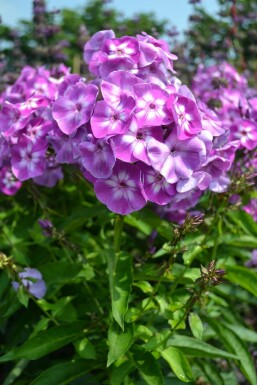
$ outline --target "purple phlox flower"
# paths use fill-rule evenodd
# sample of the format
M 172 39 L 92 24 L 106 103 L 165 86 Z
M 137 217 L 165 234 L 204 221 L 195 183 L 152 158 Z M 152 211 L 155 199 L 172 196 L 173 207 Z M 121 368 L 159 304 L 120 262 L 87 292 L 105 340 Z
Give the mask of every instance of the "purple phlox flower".
M 58 96 L 64 96 L 66 92 L 70 89 L 70 87 L 76 84 L 81 81 L 82 81 L 82 79 L 79 75 L 75 74 L 70 74 L 66 76 L 65 76 L 60 84 L 58 88 Z
M 87 140 L 88 131 L 86 127 L 82 126 L 77 131 L 75 135 L 64 135 L 60 130 L 55 132 L 55 135 L 49 136 L 48 140 L 53 147 L 56 153 L 56 161 L 59 163 L 64 163 L 71 164 L 78 163 L 80 157 L 79 144 Z
M 127 132 L 122 135 L 117 135 L 113 137 L 113 141 L 115 145 L 116 153 L 117 158 L 126 162 L 135 162 L 139 160 L 149 165 L 150 165 L 147 153 L 147 144 L 151 138 L 155 138 L 157 140 L 161 142 L 163 139 L 163 131 L 161 127 L 147 127 L 139 129 L 138 128 L 137 120 L 134 118 L 132 118 L 131 123 Z
M 152 202 L 156 203 L 160 205 L 164 205 L 170 202 L 172 196 L 176 195 L 176 185 L 168 183 L 165 179 L 160 173 L 155 171 L 153 168 L 141 163 L 140 168 L 142 172 L 143 185 L 145 194 L 148 200 Z
M 147 43 L 152 45 L 155 49 L 157 52 L 157 58 L 164 63 L 167 69 L 173 72 L 174 72 L 173 67 L 173 61 L 178 59 L 176 55 L 175 55 L 170 52 L 168 44 L 164 41 L 160 39 L 158 39 L 158 40 L 151 36 L 143 32 L 142 35 L 137 35 L 137 39 L 141 42 Z
M 147 202 L 143 188 L 140 171 L 134 164 L 128 164 L 117 161 L 112 174 L 109 178 L 96 180 L 94 187 L 97 198 L 109 208 L 109 210 L 118 214 L 126 215 L 139 210 L 145 206 Z
M 11 86 L 8 86 L 1 96 L 2 96 L 4 101 L 9 102 L 14 104 L 24 102 L 22 101 L 26 100 L 26 86 L 18 81 Z
M 54 187 L 59 180 L 63 179 L 63 174 L 61 166 L 57 163 L 56 159 L 52 156 L 47 158 L 47 165 L 45 170 L 43 174 L 40 176 L 33 178 L 33 181 L 37 184 L 42 186 L 49 187 L 49 188 Z
M 153 45 L 154 44 L 149 43 L 146 41 L 140 40 L 139 43 L 140 55 L 138 64 L 140 68 L 149 66 L 157 59 L 158 53 L 158 48 Z
M 0 129 L 4 136 L 8 137 L 12 135 L 16 132 L 24 128 L 26 125 L 29 119 L 29 117 L 21 115 L 19 108 L 15 105 L 8 102 L 5 102 L 0 113 Z
M 202 127 L 201 119 L 199 110 L 194 100 L 193 96 L 185 86 L 181 86 L 179 89 L 179 94 L 170 95 L 170 96 L 167 102 L 167 108 L 171 111 L 174 118 L 176 124 L 178 137 L 181 141 L 189 138 L 201 131 Z
M 213 177 L 209 185 L 209 189 L 214 192 L 221 193 L 226 192 L 230 184 L 230 180 L 225 173 L 222 174 L 216 177 Z
M 91 141 L 79 143 L 79 149 L 81 156 L 81 161 L 84 168 L 88 171 L 96 178 L 108 178 L 111 174 L 116 161 L 115 153 L 113 144 L 111 139 L 104 139 L 94 140 L 91 134 Z
M 64 133 L 69 135 L 75 133 L 79 127 L 89 121 L 92 114 L 98 92 L 98 88 L 94 85 L 91 84 L 87 85 L 81 82 L 79 82 L 69 88 L 69 90 L 65 94 L 65 96 L 60 96 L 53 104 L 53 117 L 57 122 L 59 127 Z
M 178 193 L 184 193 L 195 189 L 198 188 L 201 190 L 203 190 L 207 189 L 210 184 L 212 180 L 212 179 L 211 175 L 203 171 L 196 171 L 188 178 L 180 179 L 177 183 L 176 188 Z
M 96 74 L 96 70 L 95 68 L 98 64 L 99 72 L 99 76 L 104 79 L 111 73 L 114 71 L 122 71 L 133 72 L 133 69 L 134 71 L 136 65 L 135 64 L 131 59 L 124 57 L 126 58 L 120 58 L 118 57 L 111 60 L 107 60 L 109 59 L 105 57 L 107 56 L 101 56 L 97 59 L 100 64 L 95 63 L 94 70 L 95 72 L 92 71 L 91 66 L 89 66 L 90 71 Z M 102 55 L 107 55 L 103 53 L 102 53 Z
M 111 106 L 117 107 L 120 102 L 121 95 L 127 94 L 125 95 L 134 97 L 133 86 L 143 81 L 136 76 L 128 72 L 124 71 L 114 71 L 109 74 L 106 79 L 101 82 L 101 89 L 103 97 L 107 104 Z
M 194 190 L 191 190 L 187 192 L 183 193 L 178 193 L 172 197 L 170 201 L 167 205 L 163 206 L 157 208 L 157 213 L 162 217 L 164 217 L 171 221 L 179 224 L 183 223 L 185 219 L 187 214 L 187 210 L 196 206 L 202 194 L 202 192 L 198 189 Z
M 0 134 L 0 167 L 1 167 L 8 162 L 9 164 L 10 152 L 10 146 L 8 142 L 9 141 L 5 139 L 1 133 Z
M 100 73 L 100 69 L 102 65 L 106 62 L 108 63 L 108 58 L 107 54 L 100 51 L 94 53 L 89 63 L 89 71 L 93 74 L 98 77 L 102 76 L 103 77 Z M 112 68 L 108 73 L 112 71 L 114 69 Z
M 176 133 L 172 130 L 164 144 L 152 138 L 149 140 L 147 148 L 149 160 L 154 169 L 164 176 L 169 183 L 176 183 L 181 178 L 189 178 L 201 165 L 206 155 L 206 148 L 203 141 L 196 137 L 188 139 L 182 141 L 177 138 Z
M 254 221 L 257 222 L 257 198 L 252 198 L 248 203 L 248 204 L 242 207 L 243 210 L 253 217 Z
M 163 89 L 167 90 L 168 82 L 170 77 L 168 72 L 166 68 L 163 63 L 154 62 L 148 66 L 139 69 L 134 71 L 135 75 L 139 78 L 145 83 L 153 83 L 158 85 Z
M 40 117 L 35 117 L 37 118 L 32 118 L 28 123 L 24 130 L 22 131 L 23 135 L 29 138 L 35 143 L 39 140 L 45 140 L 46 142 L 46 136 L 48 133 L 52 128 L 52 122 L 50 121 L 46 121 L 42 118 Z
M 38 299 L 40 299 L 44 297 L 46 293 L 46 285 L 41 273 L 36 269 L 32 268 L 25 268 L 24 270 L 17 274 L 20 280 L 20 282 L 15 282 L 17 281 L 12 282 L 12 286 L 16 292 L 19 288 L 21 284 L 26 289 L 30 294 Z
M 84 49 L 84 59 L 86 63 L 90 62 L 94 53 L 100 50 L 101 50 L 103 43 L 106 39 L 110 39 L 115 38 L 115 33 L 111 30 L 103 30 L 94 34 L 89 41 L 85 44 Z
M 0 169 L 0 191 L 6 195 L 15 195 L 17 191 L 21 188 L 22 184 L 20 181 L 15 178 L 10 168 L 6 166 L 5 166 Z
M 134 63 L 138 63 L 139 58 L 140 54 L 139 48 L 139 44 L 136 38 L 129 36 L 124 36 L 120 38 L 116 38 L 108 39 L 104 40 L 101 50 L 108 55 L 108 60 L 125 58 L 130 60 L 134 62 Z
M 253 150 L 257 145 L 257 123 L 253 121 L 246 119 L 242 119 L 236 124 L 231 127 L 232 135 L 235 139 L 239 139 L 242 147 L 244 147 L 249 150 Z
M 139 127 L 154 126 L 159 126 L 163 124 L 167 124 L 172 121 L 172 117 L 168 112 L 166 108 L 166 104 L 169 94 L 159 86 L 155 84 L 141 83 L 143 84 L 138 84 L 133 87 L 136 99 L 136 106 L 135 115 L 137 119 Z
M 249 110 L 250 110 L 249 112 L 251 119 L 256 120 L 257 122 L 257 96 L 253 96 L 255 97 L 251 97 L 248 101 L 250 107 Z
M 234 161 L 235 155 L 236 152 L 239 147 L 240 143 L 238 140 L 233 140 L 235 141 L 231 141 L 224 145 L 224 146 L 217 148 L 214 149 L 213 154 L 223 158 L 229 160 L 230 164 L 230 165 L 227 169 L 228 171 L 231 166 L 232 162 Z
M 22 181 L 42 175 L 44 173 L 46 165 L 46 157 L 45 159 L 46 146 L 44 141 L 38 141 L 35 143 L 30 139 L 23 136 L 16 145 L 13 146 L 11 151 L 12 159 L 11 157 L 12 170 L 13 174 L 21 181 Z
M 203 129 L 209 131 L 212 135 L 216 137 L 222 135 L 225 131 L 223 127 L 222 128 L 222 123 L 220 119 L 214 111 L 207 107 L 207 105 L 201 101 L 197 101 L 201 114 L 201 118 L 202 124 Z
M 213 148 L 213 137 L 210 131 L 204 130 L 203 130 L 199 132 L 201 133 L 196 134 L 198 135 L 196 136 L 203 141 L 205 145 L 206 149 L 206 153 L 208 157 Z
M 122 94 L 119 105 L 116 108 L 109 105 L 103 100 L 96 103 L 94 113 L 91 119 L 91 128 L 93 133 L 96 138 L 103 138 L 107 136 L 112 135 L 121 134 L 127 131 L 129 127 L 129 120 L 134 110 L 135 106 L 135 100 L 131 96 L 123 95 Z
M 215 178 L 221 175 L 224 171 L 228 171 L 230 169 L 231 165 L 231 163 L 229 159 L 222 157 L 218 155 L 212 155 L 214 156 L 209 156 L 207 160 L 203 166 L 205 171 Z

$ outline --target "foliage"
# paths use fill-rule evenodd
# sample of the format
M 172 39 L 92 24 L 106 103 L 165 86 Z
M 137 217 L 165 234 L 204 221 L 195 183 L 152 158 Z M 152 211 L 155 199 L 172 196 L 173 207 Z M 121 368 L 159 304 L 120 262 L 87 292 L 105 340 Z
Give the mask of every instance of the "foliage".
M 79 385 L 83 384 L 138 385 L 179 385 L 185 383 L 196 385 L 256 385 L 257 303 L 257 264 L 256 259 L 257 239 L 256 206 L 247 203 L 256 199 L 255 147 L 256 137 L 253 129 L 250 144 L 238 144 L 236 158 L 232 153 L 230 165 L 213 172 L 213 181 L 229 174 L 230 182 L 220 193 L 208 190 L 194 206 L 194 210 L 180 218 L 180 210 L 174 201 L 169 208 L 176 220 L 166 219 L 150 201 L 143 209 L 124 216 L 111 212 L 97 200 L 92 186 L 73 165 L 63 166 L 65 179 L 61 179 L 54 188 L 38 186 L 30 180 L 18 185 L 16 196 L 0 195 L 0 316 L 0 382 L 4 385 Z M 50 63 L 49 47 L 53 47 L 62 38 L 72 43 L 66 53 L 76 69 L 81 65 L 75 59 L 88 37 L 99 29 L 112 27 L 122 34 L 134 34 L 138 26 L 148 32 L 153 25 L 159 33 L 164 32 L 163 26 L 150 15 L 141 15 L 137 27 L 134 20 L 126 20 L 126 31 L 119 29 L 120 15 L 106 6 L 106 2 L 94 1 L 79 12 L 64 10 L 59 17 L 58 32 L 53 28 L 55 15 L 39 8 L 34 11 L 38 27 L 37 34 L 33 34 L 32 24 L 24 21 L 22 34 L 17 37 L 17 55 L 21 53 L 33 63 Z M 238 104 L 214 108 L 224 125 L 231 126 L 229 113 L 256 126 L 256 102 L 250 89 L 253 103 L 244 116 Z M 18 131 L 21 136 L 25 133 L 18 128 L 14 136 L 5 127 L 2 111 L 2 132 L 9 149 L 17 143 Z M 217 88 L 235 94 L 234 69 L 229 66 L 226 82 Z M 206 23 L 198 20 L 203 39 L 210 37 L 206 27 L 215 21 L 199 9 Z M 1 179 L 1 189 L 8 194 L 13 194 L 6 176 Z M 85 40 L 76 38 L 79 26 L 86 21 L 86 29 L 81 30 Z M 200 40 L 200 52 L 206 51 L 207 57 L 214 53 Z M 0 33 L 9 40 L 12 32 L 2 25 Z M 7 162 L 6 147 L 1 140 L 4 170 Z M 216 139 L 223 135 L 223 130 L 217 125 L 213 128 Z M 177 97 L 188 99 L 194 106 L 195 100 L 189 95 L 176 93 Z M 253 59 L 246 48 L 239 58 Z M 209 79 L 213 90 L 208 86 L 207 92 L 217 92 L 216 84 Z M 47 24 L 51 31 L 46 39 L 46 30 L 40 28 Z M 10 49 L 7 45 L 4 55 L 11 60 Z M 226 21 L 220 34 L 228 35 Z M 205 142 L 211 154 L 212 139 Z M 242 77 L 241 92 L 247 85 Z M 192 69 L 196 62 L 190 52 Z M 46 72 L 41 67 L 41 81 Z M 53 147 L 46 156 L 53 157 Z M 198 119 L 199 111 L 191 108 Z M 13 60 L 13 71 L 19 69 Z M 192 136 L 191 126 L 186 133 Z M 223 150 L 224 143 L 215 149 Z M 45 5 L 39 0 L 34 5 Z M 25 112 L 32 106 L 28 103 Z M 40 290 L 35 286 L 40 282 Z
M 47 294 L 43 299 L 35 300 L 31 295 L 26 309 L 10 285 L 7 273 L 11 271 L 10 260 L 8 269 L 1 272 L 1 337 L 2 355 L 0 359 L 2 384 L 79 384 L 83 381 L 88 383 L 135 384 L 157 384 L 200 383 L 226 384 L 229 377 L 232 385 L 240 381 L 239 369 L 250 384 L 257 384 L 253 361 L 249 353 L 255 349 L 257 335 L 250 323 L 256 322 L 253 314 L 257 301 L 254 281 L 257 277 L 255 272 L 242 266 L 249 257 L 252 245 L 243 240 L 247 237 L 256 240 L 257 226 L 253 221 L 246 229 L 238 222 L 241 215 L 248 218 L 248 214 L 229 204 L 225 193 L 202 203 L 207 213 L 205 221 L 183 234 L 177 235 L 181 228 L 161 219 L 148 208 L 126 217 L 121 231 L 122 217 L 110 213 L 97 202 L 85 181 L 75 174 L 70 176 L 70 183 L 62 184 L 55 190 L 39 190 L 30 184 L 18 192 L 16 198 L 1 198 L 1 247 L 4 254 L 10 256 L 15 265 L 36 267 L 41 271 L 47 285 Z M 45 238 L 37 221 L 42 215 L 51 220 L 54 226 L 54 235 Z M 153 245 L 150 235 L 153 230 L 158 231 Z M 218 285 L 225 269 L 226 273 L 223 284 Z M 114 242 L 115 232 L 120 238 Z M 216 259 L 216 265 L 207 264 Z M 196 246 L 199 251 L 194 253 Z

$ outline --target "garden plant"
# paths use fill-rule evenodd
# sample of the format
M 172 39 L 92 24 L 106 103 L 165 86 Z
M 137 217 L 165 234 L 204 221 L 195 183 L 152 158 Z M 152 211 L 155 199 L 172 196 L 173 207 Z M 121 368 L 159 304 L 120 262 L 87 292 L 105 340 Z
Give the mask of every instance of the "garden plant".
M 238 64 L 228 57 L 202 55 L 203 60 L 198 64 L 192 56 L 192 42 L 174 46 L 174 53 L 165 39 L 156 35 L 169 32 L 150 15 L 140 15 L 146 29 L 132 30 L 133 22 L 129 20 L 118 30 L 119 18 L 112 10 L 94 27 L 89 17 L 96 7 L 106 7 L 106 2 L 92 1 L 86 9 L 90 32 L 83 26 L 72 32 L 54 23 L 54 13 L 46 12 L 44 0 L 34 0 L 34 26 L 38 35 L 32 35 L 28 22 L 23 35 L 16 34 L 16 57 L 6 48 L 3 53 L 0 104 L 0 227 L 0 380 L 2 385 L 179 385 L 185 383 L 197 385 L 257 385 L 256 367 L 257 345 L 257 195 L 256 191 L 257 149 L 257 87 L 254 81 L 254 55 L 250 59 L 249 72 L 241 62 L 247 63 L 250 48 L 245 55 L 238 39 L 236 46 L 242 60 Z M 229 1 L 235 23 L 240 8 L 236 1 Z M 80 15 L 66 9 L 64 15 L 81 23 Z M 189 71 L 183 71 L 186 54 L 192 72 L 189 84 Z M 10 36 L 10 30 L 3 26 L 1 34 Z M 148 30 L 150 19 L 157 28 Z

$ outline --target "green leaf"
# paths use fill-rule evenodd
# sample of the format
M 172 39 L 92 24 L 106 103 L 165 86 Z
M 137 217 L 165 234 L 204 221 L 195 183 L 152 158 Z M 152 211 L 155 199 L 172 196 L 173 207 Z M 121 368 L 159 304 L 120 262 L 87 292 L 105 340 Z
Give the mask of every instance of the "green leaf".
M 28 385 L 64 385 L 71 383 L 73 380 L 82 376 L 86 373 L 93 369 L 91 360 L 89 363 L 84 360 L 79 360 L 75 362 L 65 362 L 53 366 L 43 372 Z
M 221 370 L 216 366 L 218 365 L 213 365 L 213 364 L 204 360 L 199 361 L 197 363 L 203 371 L 210 382 L 210 384 L 215 385 L 225 385 L 225 383 L 219 372 Z
M 57 262 L 49 263 L 41 266 L 40 269 L 45 281 L 49 284 L 54 283 L 54 284 L 58 283 L 62 283 L 69 282 L 77 276 L 83 268 L 82 265 L 65 261 L 59 261 Z
M 227 234 L 222 237 L 222 243 L 233 246 L 238 247 L 253 248 L 257 248 L 257 240 L 256 236 L 248 235 L 240 235 L 242 236 Z
M 196 256 L 200 254 L 203 250 L 204 249 L 200 246 L 198 245 L 194 245 L 190 247 L 189 248 L 189 249 L 183 253 L 183 258 L 185 265 L 190 265 L 193 261 Z
M 123 382 L 126 376 L 135 368 L 133 362 L 129 361 L 124 361 L 120 366 L 116 367 L 113 368 L 111 379 L 111 385 L 121 385 Z
M 181 381 L 186 382 L 191 382 L 194 378 L 193 379 L 193 374 L 189 363 L 187 359 L 184 355 L 179 349 L 172 347 L 168 347 L 168 348 L 162 351 L 161 352 L 162 357 L 166 360 L 175 374 Z
M 257 234 L 257 224 L 254 220 L 252 216 L 246 212 L 242 210 L 237 210 L 239 211 L 234 211 L 227 214 L 230 219 L 236 224 L 246 233 L 256 236 Z
M 75 342 L 74 345 L 76 349 L 77 352 L 81 358 L 88 359 L 96 359 L 96 353 L 95 349 L 93 345 L 87 338 L 84 338 L 80 340 Z
M 224 322 L 222 323 L 231 330 L 241 338 L 242 340 L 247 341 L 253 343 L 257 343 L 257 332 L 247 328 L 240 325 L 230 324 L 226 322 Z
M 227 266 L 226 267 L 227 273 L 226 278 L 231 282 L 235 283 L 239 285 L 250 292 L 251 293 L 256 297 L 257 297 L 257 273 L 256 273 L 248 268 L 241 266 L 229 265 Z
M 131 345 L 133 340 L 133 325 L 131 324 L 125 324 L 124 327 L 125 325 L 124 331 L 122 330 L 116 322 L 113 322 L 109 330 L 108 335 L 109 347 L 110 345 L 108 356 L 107 367 L 108 367 L 115 361 L 123 356 L 127 351 Z
M 135 355 L 134 357 L 136 366 L 139 371 L 140 374 L 144 380 L 148 385 L 164 385 L 164 381 L 162 373 L 159 365 L 157 361 L 153 356 L 151 353 L 143 353 L 142 351 L 138 351 Z
M 144 220 L 139 219 L 132 215 L 127 215 L 124 220 L 125 222 L 126 223 L 133 227 L 138 229 L 139 231 L 148 236 L 150 235 L 152 231 L 152 227 L 148 224 L 143 221 Z
M 223 324 L 212 319 L 208 319 L 211 326 L 217 333 L 223 342 L 227 349 L 231 351 L 232 353 L 236 353 L 240 363 L 239 365 L 240 369 L 244 375 L 251 385 L 257 385 L 257 380 L 256 373 L 253 361 L 245 344 L 233 331 L 228 328 Z
M 148 342 L 143 345 L 143 348 L 146 350 L 155 350 L 164 344 L 166 344 L 167 338 L 170 333 L 170 329 L 164 329 L 162 332 L 158 333 L 156 333 L 149 338 Z
M 28 293 L 27 293 L 22 285 L 20 285 L 17 291 L 17 297 L 20 303 L 27 308 L 28 307 L 29 297 Z
M 23 345 L 8 353 L 1 357 L 0 358 L 0 362 L 4 362 L 18 359 L 22 358 L 30 360 L 35 360 L 44 356 L 49 353 L 57 350 L 78 338 L 81 333 L 82 326 L 81 322 L 70 325 L 55 326 L 47 330 L 40 332 L 35 336 L 26 341 Z
M 195 338 L 176 334 L 168 340 L 167 346 L 172 346 L 180 348 L 186 355 L 197 357 L 222 358 L 227 358 L 238 359 L 237 355 L 233 354 L 217 348 L 205 342 Z
M 202 340 L 203 332 L 203 325 L 201 320 L 197 313 L 190 313 L 188 319 L 190 328 L 194 337 L 199 339 Z
M 128 309 L 128 301 L 131 290 L 132 282 L 132 255 L 123 252 L 116 254 L 112 252 L 108 254 L 108 265 L 110 285 L 111 296 L 112 306 L 112 313 L 114 318 L 123 330 L 124 326 L 124 318 L 126 313 Z

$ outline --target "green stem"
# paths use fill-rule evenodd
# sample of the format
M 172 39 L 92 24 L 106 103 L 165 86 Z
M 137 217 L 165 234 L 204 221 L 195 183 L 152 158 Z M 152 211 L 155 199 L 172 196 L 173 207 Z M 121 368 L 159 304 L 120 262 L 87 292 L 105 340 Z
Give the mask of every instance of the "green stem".
M 21 374 L 29 362 L 29 360 L 23 359 L 22 359 L 17 362 L 17 363 L 13 368 L 11 371 L 7 376 L 3 384 L 4 385 L 11 385 Z
M 121 237 L 123 226 L 125 216 L 117 215 L 116 219 L 115 217 L 114 228 L 114 250 L 117 254 L 120 250 Z

